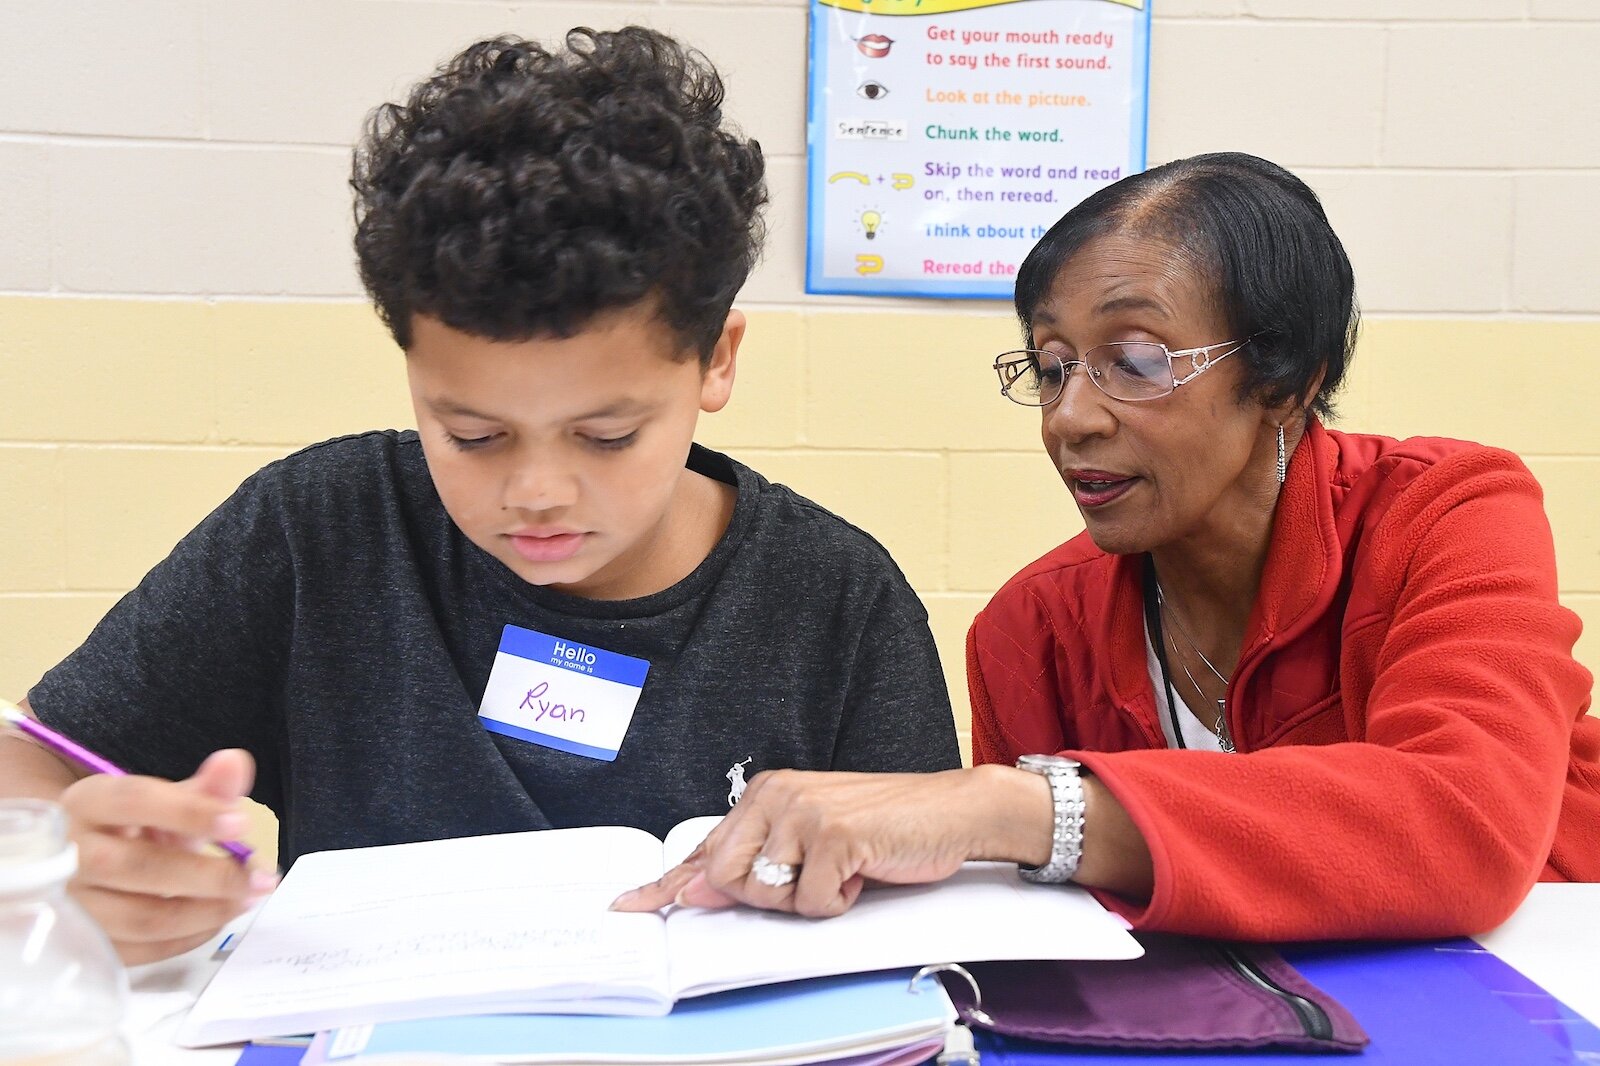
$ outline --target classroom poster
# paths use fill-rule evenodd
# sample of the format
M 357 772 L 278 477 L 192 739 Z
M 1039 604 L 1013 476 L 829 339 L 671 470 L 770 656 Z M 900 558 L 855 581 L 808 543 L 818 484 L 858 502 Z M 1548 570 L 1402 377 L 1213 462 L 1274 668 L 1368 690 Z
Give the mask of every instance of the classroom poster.
M 1092 192 L 1146 166 L 1149 13 L 1145 0 L 812 0 L 808 140 L 807 292 L 1009 299 L 1017 267 L 1034 242 L 1067 210 Z

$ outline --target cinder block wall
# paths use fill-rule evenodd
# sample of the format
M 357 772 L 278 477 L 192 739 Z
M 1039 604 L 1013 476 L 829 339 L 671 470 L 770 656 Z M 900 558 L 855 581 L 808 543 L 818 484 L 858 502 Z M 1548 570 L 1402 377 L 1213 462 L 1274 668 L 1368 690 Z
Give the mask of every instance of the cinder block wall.
M 0 691 L 15 697 L 84 636 L 103 611 L 250 470 L 296 447 L 343 431 L 410 424 L 400 358 L 361 299 L 349 252 L 348 152 L 364 114 L 473 38 L 506 31 L 551 38 L 574 24 L 648 23 L 678 34 L 706 51 L 728 76 L 730 111 L 768 150 L 774 199 L 769 253 L 741 299 L 753 320 L 732 408 L 705 422 L 703 437 L 857 521 L 892 549 L 931 610 L 962 731 L 967 724 L 960 638 L 971 615 L 1012 571 L 1081 528 L 1072 505 L 1037 444 L 1035 418 L 998 397 L 987 364 L 1016 334 L 1004 304 L 809 297 L 803 294 L 805 5 L 799 0 L 491 3 L 456 0 L 8 0 L 0 3 L 0 609 Z M 1320 192 L 1355 261 L 1368 322 L 1344 406 L 1346 428 L 1474 438 L 1519 450 L 1545 485 L 1560 555 L 1562 598 L 1588 622 L 1579 657 L 1600 670 L 1600 233 L 1599 2 L 1580 0 L 1155 0 L 1150 150 L 1153 162 L 1217 148 L 1255 151 L 1295 169 Z

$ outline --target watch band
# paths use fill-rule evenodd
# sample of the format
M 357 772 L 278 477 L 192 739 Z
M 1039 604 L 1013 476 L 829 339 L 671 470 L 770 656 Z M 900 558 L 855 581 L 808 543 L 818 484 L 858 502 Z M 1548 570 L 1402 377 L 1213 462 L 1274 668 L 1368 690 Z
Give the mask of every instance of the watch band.
M 1024 755 L 1017 760 L 1017 768 L 1043 775 L 1049 783 L 1053 806 L 1052 854 L 1044 865 L 1033 867 L 1019 864 L 1019 875 L 1030 882 L 1059 883 L 1070 881 L 1075 874 L 1081 860 L 1085 806 L 1079 762 L 1061 756 L 1047 755 Z

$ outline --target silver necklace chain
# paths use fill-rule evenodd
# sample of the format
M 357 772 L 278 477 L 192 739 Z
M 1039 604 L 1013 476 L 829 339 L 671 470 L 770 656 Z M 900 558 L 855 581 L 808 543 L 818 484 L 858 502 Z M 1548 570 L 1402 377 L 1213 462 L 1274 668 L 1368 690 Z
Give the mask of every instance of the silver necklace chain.
M 1215 677 L 1225 685 L 1229 683 L 1229 678 L 1220 671 L 1202 652 L 1177 613 L 1165 599 L 1163 591 L 1157 582 L 1156 591 L 1158 604 L 1166 608 L 1168 618 L 1178 633 L 1182 635 L 1189 647 Z
M 1230 680 L 1203 653 L 1177 613 L 1166 600 L 1158 580 L 1154 585 L 1158 607 L 1163 608 L 1160 617 L 1170 620 L 1172 630 L 1182 636 L 1189 648 L 1226 688 Z M 1217 708 L 1217 719 L 1214 731 L 1223 752 L 1232 753 L 1236 751 L 1226 720 L 1226 699 L 1215 700 Z M 1180 658 L 1179 665 L 1196 692 L 1204 698 L 1204 693 L 1187 664 Z

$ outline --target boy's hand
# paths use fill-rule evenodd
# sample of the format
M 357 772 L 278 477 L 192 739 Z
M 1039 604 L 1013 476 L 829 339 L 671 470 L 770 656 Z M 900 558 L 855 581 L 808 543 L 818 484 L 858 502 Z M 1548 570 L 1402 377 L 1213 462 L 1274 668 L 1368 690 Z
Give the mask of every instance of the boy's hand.
M 209 846 L 217 841 L 238 839 L 248 826 L 240 801 L 253 784 L 254 760 L 242 749 L 213 752 L 192 777 L 178 783 L 150 777 L 90 775 L 69 786 L 60 797 L 79 851 L 79 869 L 68 891 L 106 931 L 124 962 L 131 965 L 168 958 L 198 946 L 272 890 L 278 879 L 274 871 L 249 869 Z

